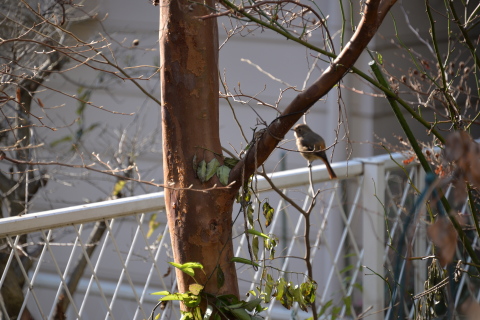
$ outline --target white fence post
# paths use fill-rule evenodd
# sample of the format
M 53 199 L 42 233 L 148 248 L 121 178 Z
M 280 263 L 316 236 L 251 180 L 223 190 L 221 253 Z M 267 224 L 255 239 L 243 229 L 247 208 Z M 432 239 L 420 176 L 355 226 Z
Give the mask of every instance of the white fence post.
M 427 277 L 427 259 L 419 260 L 418 259 L 413 261 L 414 271 L 414 286 L 415 294 L 423 292 L 425 290 L 424 283 Z M 418 223 L 417 226 L 414 245 L 414 256 L 418 257 L 423 256 L 427 253 L 427 244 L 426 225 L 423 223 Z M 415 169 L 415 177 L 414 182 L 417 189 L 421 192 L 425 189 L 425 178 L 426 174 L 422 167 L 418 165 Z M 416 195 L 415 200 L 418 198 L 419 194 Z
M 384 320 L 384 312 L 379 311 L 385 308 L 384 288 L 385 286 L 384 280 L 374 273 L 384 275 L 384 263 L 383 259 L 385 247 L 385 219 L 384 215 L 385 195 L 385 165 L 383 160 L 378 161 L 374 158 L 364 160 L 363 199 L 363 246 L 364 250 L 363 263 L 364 267 L 363 272 L 363 311 L 369 310 L 365 319 L 372 320 Z

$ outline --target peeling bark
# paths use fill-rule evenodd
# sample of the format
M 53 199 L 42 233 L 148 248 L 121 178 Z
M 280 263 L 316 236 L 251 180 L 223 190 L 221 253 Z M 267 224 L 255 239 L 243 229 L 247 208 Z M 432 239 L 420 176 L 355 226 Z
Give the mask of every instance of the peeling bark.
M 202 192 L 183 189 L 190 186 L 194 189 L 207 189 L 215 184 L 221 186 L 216 176 L 204 184 L 199 180 L 193 167 L 193 159 L 209 161 L 215 157 L 222 163 L 219 133 L 218 68 L 218 31 L 215 19 L 201 20 L 194 18 L 210 13 L 207 7 L 215 7 L 214 1 L 208 1 L 202 5 L 183 0 L 162 2 L 160 13 L 160 37 L 162 116 L 164 183 L 170 187 L 165 189 L 165 201 L 175 263 L 200 262 L 204 267 L 204 272 L 198 271 L 195 276 L 198 282 L 205 285 L 205 292 L 216 294 L 234 294 L 238 296 L 238 287 L 235 266 L 229 259 L 234 255 L 231 236 L 232 218 L 232 210 L 235 193 L 231 190 L 219 189 Z M 179 292 L 188 291 L 188 285 L 194 282 L 190 277 L 176 269 Z M 225 283 L 221 288 L 217 288 L 216 267 L 220 266 L 225 276 Z

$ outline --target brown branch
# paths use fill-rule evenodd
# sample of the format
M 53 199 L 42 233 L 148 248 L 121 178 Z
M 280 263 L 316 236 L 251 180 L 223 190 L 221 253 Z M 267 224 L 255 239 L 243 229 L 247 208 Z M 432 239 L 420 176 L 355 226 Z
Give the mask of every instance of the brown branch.
M 230 176 L 230 182 L 237 181 L 234 185 L 236 189 L 240 187 L 242 181 L 246 181 L 255 171 L 258 166 L 263 163 L 273 151 L 277 145 L 295 123 L 299 120 L 301 116 L 334 87 L 344 76 L 357 60 L 375 34 L 390 8 L 395 4 L 396 0 L 368 0 L 365 5 L 364 14 L 360 22 L 356 31 L 348 43 L 327 69 L 323 73 L 311 86 L 301 93 L 297 95 L 280 116 L 271 122 L 266 131 L 257 141 L 258 145 L 255 147 L 250 147 L 245 156 L 232 170 Z
M 0 160 L 5 160 L 17 164 L 21 164 L 31 166 L 59 166 L 79 169 L 83 169 L 111 176 L 125 180 L 132 181 L 157 187 L 162 187 L 167 189 L 176 190 L 187 190 L 199 192 L 207 193 L 212 190 L 231 189 L 235 182 L 231 182 L 231 183 L 225 186 L 219 186 L 215 184 L 211 187 L 203 189 L 199 189 L 193 188 L 193 185 L 184 188 L 180 188 L 162 184 L 156 183 L 152 181 L 148 181 L 124 176 L 116 173 L 118 172 L 122 172 L 133 169 L 129 167 L 123 169 L 119 168 L 119 169 L 104 170 L 98 169 L 92 167 L 96 163 L 88 164 L 70 164 L 52 161 L 48 162 L 40 162 L 24 160 L 20 160 L 7 157 L 3 151 L 0 151 Z

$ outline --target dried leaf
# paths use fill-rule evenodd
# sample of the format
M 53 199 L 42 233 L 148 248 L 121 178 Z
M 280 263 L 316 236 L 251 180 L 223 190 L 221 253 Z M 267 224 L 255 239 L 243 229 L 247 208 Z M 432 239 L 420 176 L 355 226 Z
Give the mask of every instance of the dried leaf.
M 480 145 L 474 141 L 468 133 L 463 131 L 456 131 L 448 136 L 446 141 L 445 148 L 443 152 L 444 159 L 449 162 L 453 162 L 456 166 L 455 171 L 455 176 L 459 178 L 458 181 L 462 183 L 465 179 L 476 187 L 480 187 Z M 463 177 L 464 179 L 459 179 Z
M 437 256 L 441 265 L 444 266 L 453 260 L 456 248 L 457 240 L 457 235 L 456 231 L 450 221 L 445 217 L 438 217 L 434 224 L 430 225 L 427 230 L 427 234 L 434 244 L 439 250 Z
M 199 293 L 203 290 L 204 286 L 199 284 L 195 284 L 197 283 L 193 284 L 190 284 L 189 287 L 189 291 L 195 295 L 199 295 Z
M 196 153 L 193 157 L 193 169 L 196 174 L 198 166 L 196 159 L 197 161 L 196 157 L 197 159 Z
M 413 156 L 408 159 L 403 160 L 403 164 L 406 165 L 407 165 L 414 161 L 416 158 L 417 157 Z
M 149 229 L 146 236 L 147 238 L 151 238 L 150 237 L 156 229 L 160 226 L 160 222 L 156 221 L 157 214 L 152 214 L 149 220 Z
M 206 172 L 205 181 L 207 181 L 211 179 L 215 174 L 217 171 L 217 169 L 220 165 L 219 161 L 215 158 L 214 158 L 207 164 L 206 168 Z
M 460 312 L 465 315 L 467 320 L 479 320 L 480 318 L 480 304 L 469 297 L 465 302 L 461 304 L 460 308 Z
M 254 222 L 253 221 L 253 216 L 254 210 L 252 205 L 248 205 L 247 210 L 247 218 L 250 225 L 251 226 L 253 226 Z
M 217 275 L 216 273 L 217 281 L 217 288 L 220 289 L 224 284 L 225 280 L 225 276 L 223 271 L 219 265 L 217 268 Z
M 267 201 L 263 205 L 263 214 L 266 220 L 265 222 L 265 226 L 267 227 L 271 224 L 274 214 L 274 210 Z

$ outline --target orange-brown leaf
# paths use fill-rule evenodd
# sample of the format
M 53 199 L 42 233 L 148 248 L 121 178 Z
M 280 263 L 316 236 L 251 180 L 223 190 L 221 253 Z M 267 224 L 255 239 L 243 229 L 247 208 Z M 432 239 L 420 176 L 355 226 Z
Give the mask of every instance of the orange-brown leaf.
M 403 164 L 406 165 L 407 165 L 414 161 L 415 160 L 415 156 L 413 156 L 407 159 L 403 160 Z
M 457 240 L 457 235 L 456 231 L 450 221 L 445 217 L 438 217 L 434 224 L 430 225 L 427 230 L 427 234 L 438 250 L 436 255 L 441 265 L 444 266 L 453 260 L 456 248 Z

